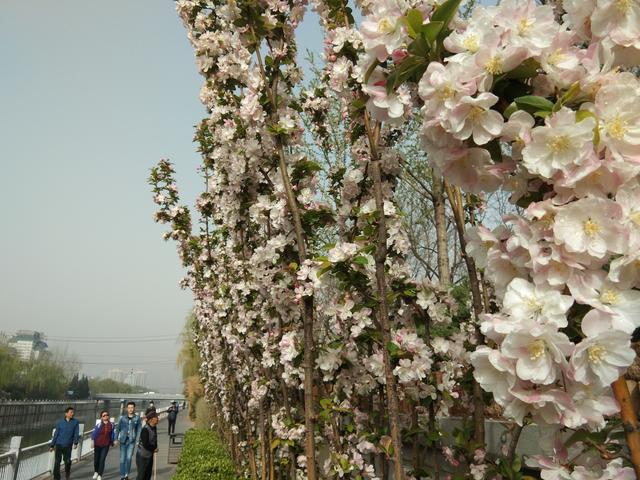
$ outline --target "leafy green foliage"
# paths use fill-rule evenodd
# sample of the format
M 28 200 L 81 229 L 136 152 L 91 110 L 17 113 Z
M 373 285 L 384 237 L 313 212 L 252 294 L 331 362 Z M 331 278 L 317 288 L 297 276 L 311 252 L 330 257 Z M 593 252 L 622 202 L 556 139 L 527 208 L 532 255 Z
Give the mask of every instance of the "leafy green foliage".
M 215 432 L 208 430 L 191 429 L 185 433 L 185 442 L 176 473 L 172 479 L 176 480 L 235 480 L 241 478 L 224 445 Z

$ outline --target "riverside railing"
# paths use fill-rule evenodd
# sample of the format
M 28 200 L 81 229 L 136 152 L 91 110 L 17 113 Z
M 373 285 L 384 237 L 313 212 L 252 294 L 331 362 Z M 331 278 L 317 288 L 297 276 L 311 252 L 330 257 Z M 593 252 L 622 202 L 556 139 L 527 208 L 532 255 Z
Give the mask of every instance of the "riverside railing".
M 21 448 L 22 436 L 13 436 L 11 440 L 9 451 L 0 455 L 0 480 L 31 480 L 52 471 L 54 462 L 54 452 L 49 452 L 50 441 L 27 447 Z M 72 449 L 72 462 L 80 461 L 93 453 L 93 447 L 91 439 L 92 429 L 84 433 L 84 424 L 80 424 L 80 441 L 77 448 Z M 157 410 L 160 419 L 165 418 L 168 406 Z

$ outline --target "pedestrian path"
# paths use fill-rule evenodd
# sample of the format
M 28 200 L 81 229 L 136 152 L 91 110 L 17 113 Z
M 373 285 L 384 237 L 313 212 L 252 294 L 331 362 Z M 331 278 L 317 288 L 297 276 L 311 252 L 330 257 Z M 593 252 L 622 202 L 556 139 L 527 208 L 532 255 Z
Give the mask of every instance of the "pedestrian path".
M 157 465 L 156 470 L 157 476 L 157 480 L 170 480 L 176 469 L 176 464 L 168 464 L 168 451 L 169 441 L 167 420 L 164 419 L 159 422 L 157 427 L 158 437 L 158 445 L 159 451 L 156 457 Z M 105 471 L 102 477 L 103 480 L 110 480 L 119 479 L 119 447 L 111 447 L 107 457 Z M 90 455 L 77 464 L 72 464 L 71 480 L 91 479 L 94 473 L 93 466 L 93 455 Z M 182 411 L 178 416 L 176 426 L 175 433 L 183 433 L 192 426 L 191 422 L 186 411 Z M 129 476 L 130 480 L 136 479 L 135 454 L 134 455 L 131 472 Z

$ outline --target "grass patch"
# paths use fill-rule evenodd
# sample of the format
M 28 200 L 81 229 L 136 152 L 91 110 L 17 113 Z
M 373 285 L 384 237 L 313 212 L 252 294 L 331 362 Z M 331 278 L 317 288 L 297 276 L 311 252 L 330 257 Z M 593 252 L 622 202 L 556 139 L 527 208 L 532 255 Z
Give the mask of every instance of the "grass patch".
M 220 440 L 215 432 L 209 430 L 191 429 L 185 433 L 185 442 L 178 466 L 172 480 L 202 480 L 206 479 L 217 480 L 236 480 L 243 477 L 238 475 L 235 466 L 224 445 Z

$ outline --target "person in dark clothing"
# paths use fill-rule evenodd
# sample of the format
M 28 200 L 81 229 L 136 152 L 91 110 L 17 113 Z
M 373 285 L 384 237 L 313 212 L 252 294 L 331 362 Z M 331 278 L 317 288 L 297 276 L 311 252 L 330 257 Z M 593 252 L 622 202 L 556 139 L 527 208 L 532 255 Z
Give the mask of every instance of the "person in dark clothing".
M 65 416 L 55 424 L 55 429 L 53 437 L 50 444 L 50 452 L 55 451 L 53 474 L 54 480 L 60 480 L 60 463 L 63 459 L 65 466 L 65 478 L 70 480 L 71 462 L 71 450 L 77 448 L 79 440 L 79 422 L 74 419 L 74 411 L 73 407 L 67 407 L 65 411 Z
M 94 447 L 94 480 L 102 480 L 102 476 L 104 471 L 106 458 L 110 447 L 114 444 L 116 438 L 115 435 L 115 426 L 110 420 L 109 412 L 105 410 L 101 412 L 99 423 L 94 428 L 92 435 L 92 440 Z
M 177 417 L 178 411 L 175 400 L 173 401 L 171 405 L 167 411 L 168 415 L 167 420 L 168 418 L 168 435 L 175 434 L 175 428 Z
M 146 417 L 147 422 L 143 428 L 140 435 L 140 439 L 136 453 L 137 480 L 150 480 L 152 475 L 153 468 L 154 454 L 158 451 L 157 444 L 157 432 L 156 428 L 158 421 L 158 414 L 154 411 L 148 413 Z

